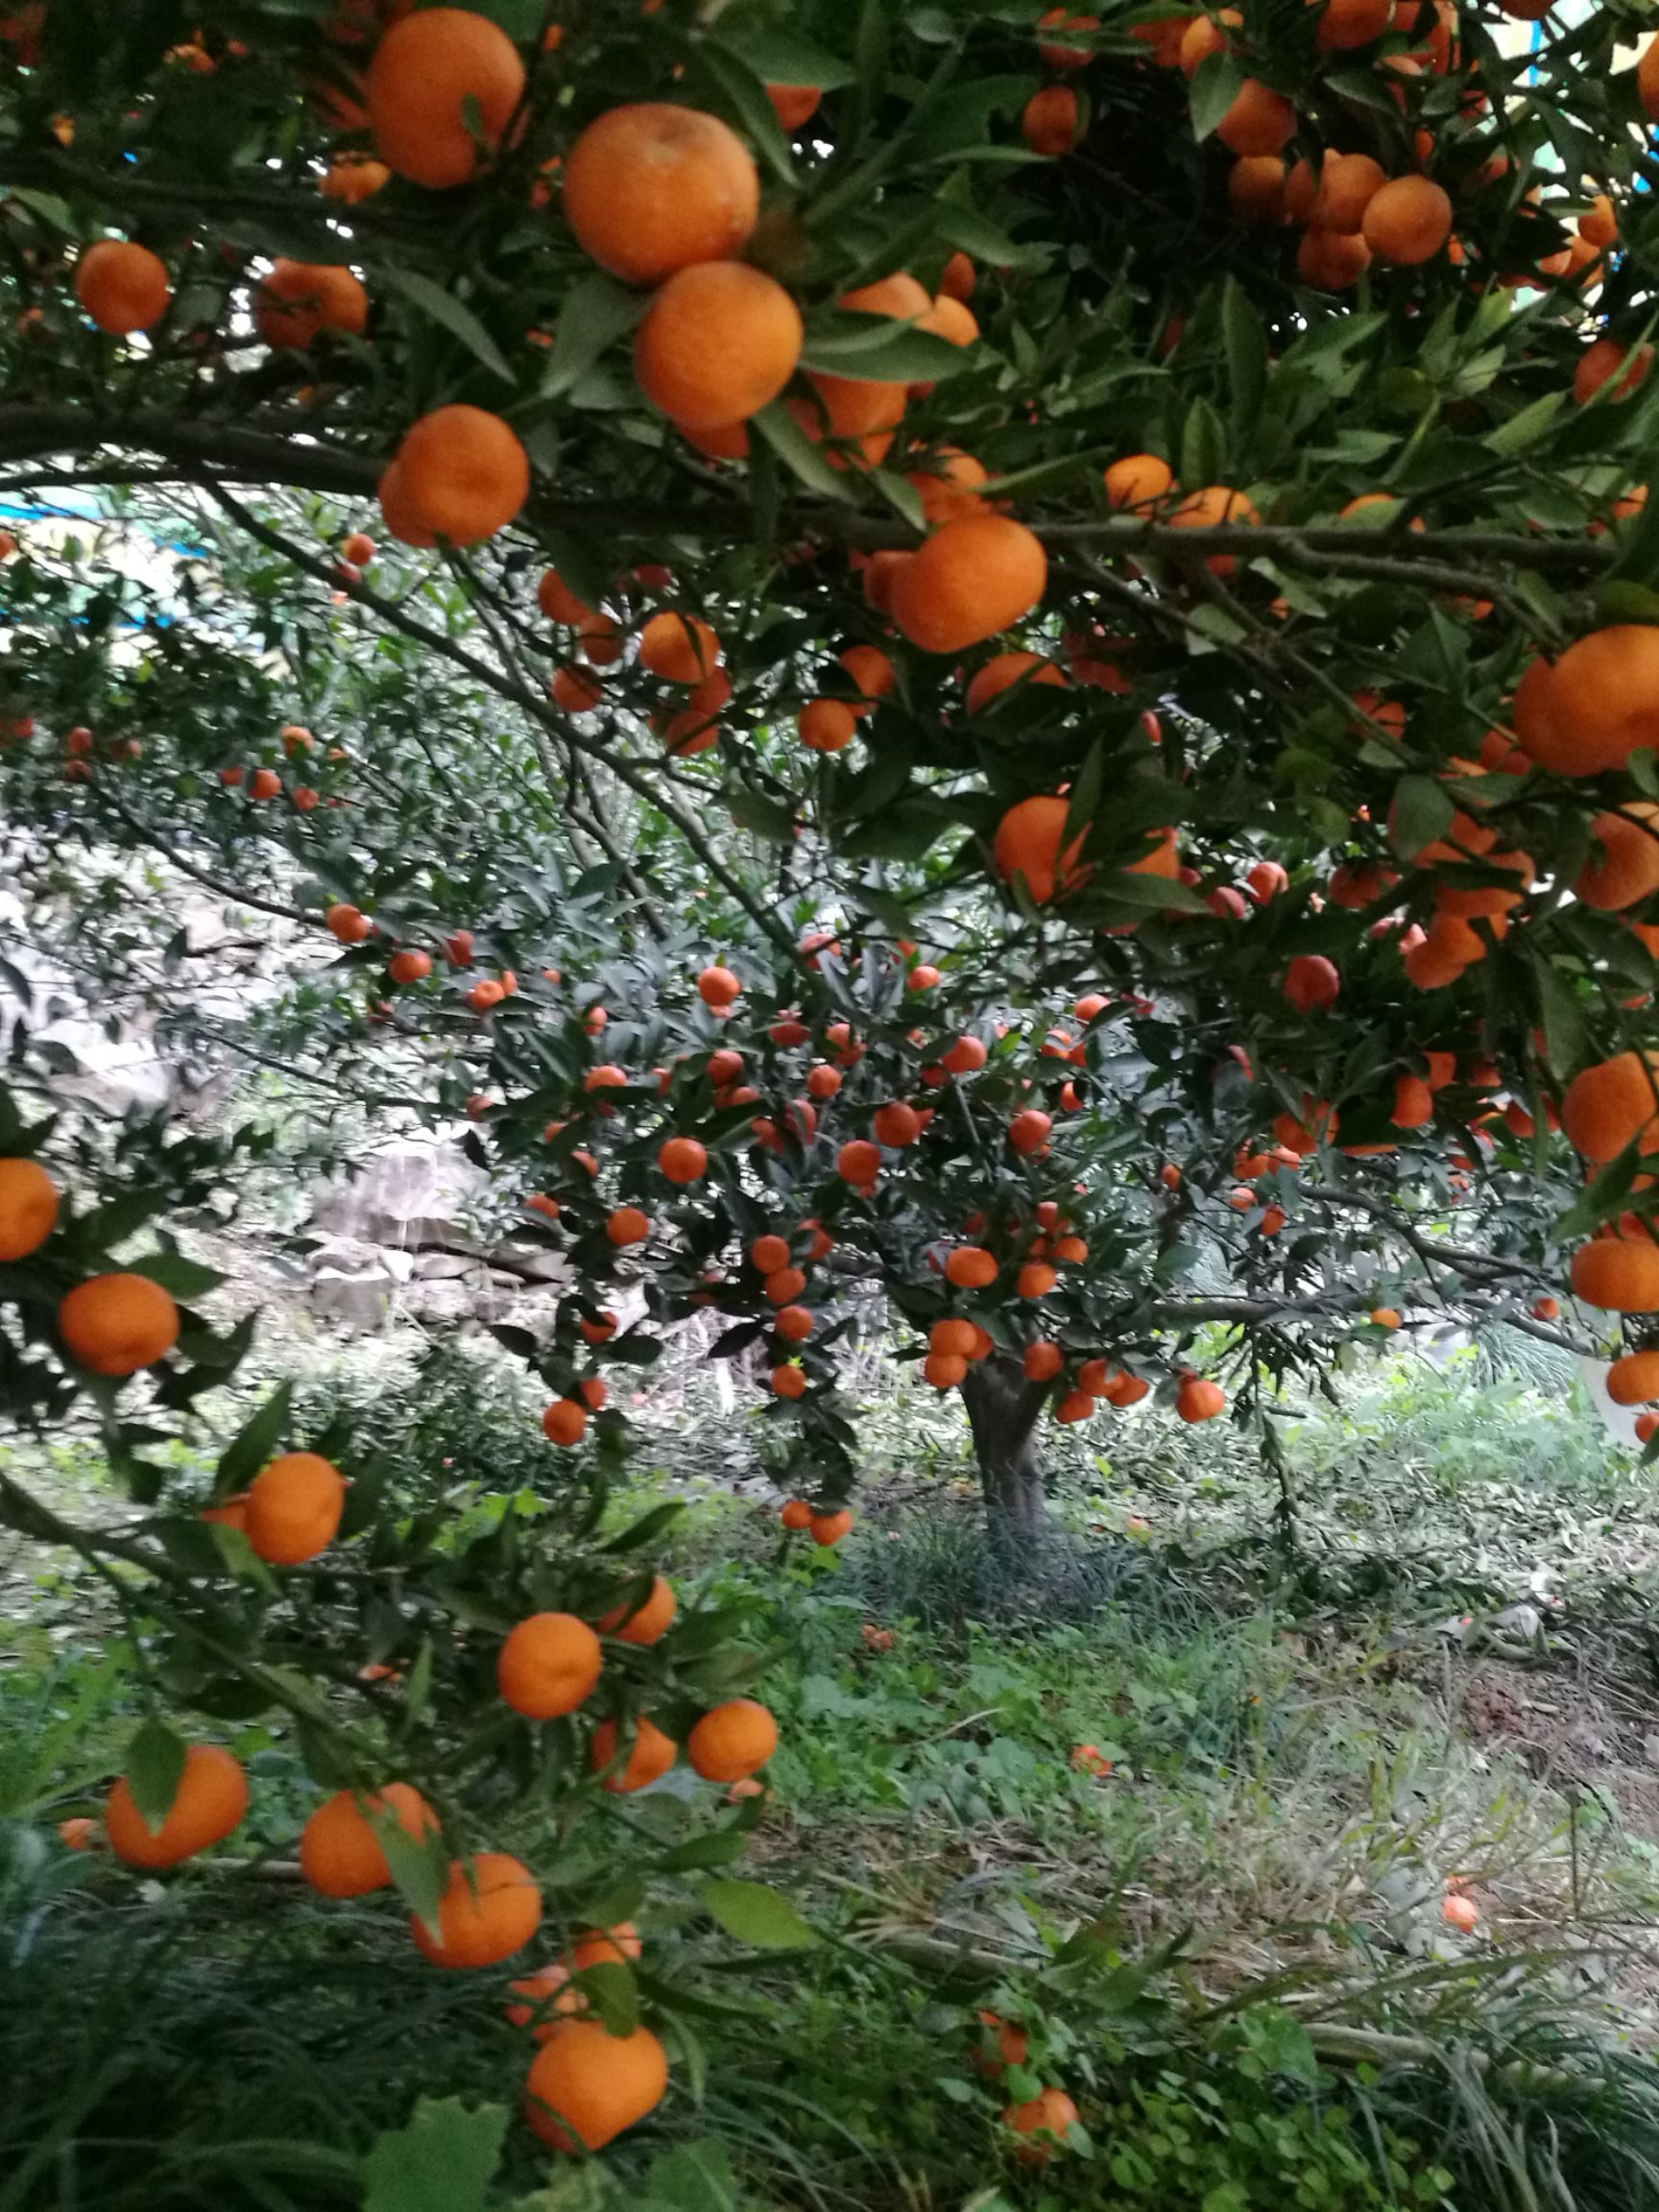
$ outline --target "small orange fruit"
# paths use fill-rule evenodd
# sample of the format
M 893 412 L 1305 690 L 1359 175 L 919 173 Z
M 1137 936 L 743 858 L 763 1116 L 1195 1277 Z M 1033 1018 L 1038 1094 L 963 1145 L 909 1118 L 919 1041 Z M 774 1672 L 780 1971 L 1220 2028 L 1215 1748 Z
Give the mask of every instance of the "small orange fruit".
M 248 1807 L 248 1784 L 242 1767 L 228 1752 L 217 1745 L 189 1745 L 175 1799 L 158 1830 L 152 1830 L 140 1813 L 124 1776 L 110 1790 L 104 1819 L 111 1849 L 129 1864 L 151 1869 L 173 1865 L 228 1836 L 240 1823 Z
M 648 1594 L 633 1606 L 622 1605 L 604 1615 L 597 1623 L 600 1633 L 616 1634 L 623 1642 L 639 1647 L 654 1646 L 666 1633 L 676 1615 L 677 1603 L 672 1587 L 663 1575 L 655 1575 Z
M 399 493 L 426 530 L 455 545 L 468 545 L 492 537 L 513 520 L 523 506 L 530 490 L 529 458 L 516 434 L 500 417 L 473 406 L 455 404 L 441 407 L 418 421 L 404 436 L 395 464 Z M 410 25 L 430 20 L 441 10 L 409 19 Z
M 705 1779 L 728 1784 L 752 1774 L 766 1764 L 778 1746 L 777 1723 L 767 1708 L 753 1698 L 736 1698 L 723 1703 L 703 1716 L 692 1727 L 687 1742 L 687 1754 L 693 1769 Z
M 326 1459 L 313 1453 L 298 1452 L 280 1455 L 270 1462 L 254 1480 L 248 1494 L 243 1526 L 254 1551 L 267 1562 L 289 1565 L 302 1563 L 324 1551 L 335 1538 L 344 1508 L 347 1484 L 337 1469 Z
M 654 407 L 685 429 L 713 431 L 743 421 L 762 408 L 781 391 L 796 368 L 804 337 L 801 314 L 789 293 L 766 274 L 736 261 L 707 261 L 677 271 L 658 291 L 635 336 L 635 379 Z
M 149 249 L 128 242 L 107 238 L 88 247 L 80 255 L 76 272 L 76 295 L 84 310 L 101 330 L 121 337 L 152 328 L 165 314 L 171 298 L 166 266 Z
M 144 1276 L 118 1271 L 94 1277 L 68 1291 L 58 1309 L 58 1329 L 65 1349 L 77 1365 L 105 1376 L 127 1376 L 160 1359 L 177 1342 L 180 1315 L 170 1293 Z
M 526 2083 L 524 2115 L 530 2127 L 544 2142 L 565 2152 L 599 2150 L 656 2107 L 667 2089 L 667 2056 L 656 2034 L 642 2027 L 615 2036 L 597 2021 L 575 2019 L 559 2021 L 534 2058 Z
M 59 1215 L 60 1192 L 49 1174 L 33 1158 L 0 1158 L 0 1262 L 23 1259 L 38 1248 L 51 1234 Z
M 597 1686 L 604 1658 L 598 1636 L 587 1623 L 568 1613 L 540 1612 L 516 1624 L 501 1647 L 497 1660 L 497 1684 L 503 1700 L 520 1714 L 541 1721 L 575 1711 Z
M 438 1905 L 436 1935 L 419 1915 L 411 1917 L 411 1931 L 418 1949 L 432 1964 L 455 1970 L 493 1965 L 522 1948 L 534 1936 L 542 1916 L 541 1895 L 528 1868 L 519 1860 L 502 1853 L 481 1853 L 469 1860 L 452 1862 L 448 1883 Z
M 633 1724 L 633 1734 L 625 1762 L 617 1772 L 606 1775 L 602 1786 L 610 1793 L 634 1793 L 658 1780 L 673 1767 L 678 1750 L 674 1741 L 642 1715 Z M 607 1719 L 595 1727 L 589 1748 L 589 1764 L 594 1772 L 604 1774 L 617 1756 L 618 1739 L 616 1722 Z
M 300 1836 L 299 1860 L 305 1882 L 321 1894 L 334 1898 L 355 1897 L 388 1887 L 393 1879 L 383 1846 L 369 1815 L 389 1810 L 411 1841 L 420 1842 L 439 1825 L 430 1808 L 410 1785 L 396 1781 L 371 1796 L 344 1789 L 324 1801 L 311 1813 Z

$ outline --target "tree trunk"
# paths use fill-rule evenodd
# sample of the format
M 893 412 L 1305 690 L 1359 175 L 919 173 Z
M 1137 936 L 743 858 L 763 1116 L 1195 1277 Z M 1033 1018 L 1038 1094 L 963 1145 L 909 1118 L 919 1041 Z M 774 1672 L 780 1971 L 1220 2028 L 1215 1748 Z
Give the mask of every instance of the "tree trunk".
M 994 1353 L 982 1360 L 970 1363 L 961 1389 L 970 1423 L 979 1471 L 989 1531 L 994 1541 L 1016 1552 L 1035 1552 L 1044 1548 L 1050 1527 L 1045 1502 L 1035 1429 L 1046 1393 L 1025 1379 L 1021 1362 L 1007 1354 Z

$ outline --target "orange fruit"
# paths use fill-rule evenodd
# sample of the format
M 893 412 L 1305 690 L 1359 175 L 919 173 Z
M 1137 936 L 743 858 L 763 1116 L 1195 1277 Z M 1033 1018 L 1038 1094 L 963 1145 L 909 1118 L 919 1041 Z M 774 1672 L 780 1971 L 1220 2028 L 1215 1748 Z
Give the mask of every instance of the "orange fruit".
M 778 1735 L 776 1720 L 766 1707 L 752 1698 L 734 1698 L 715 1707 L 694 1723 L 687 1740 L 687 1756 L 694 1770 L 705 1779 L 728 1784 L 752 1774 L 766 1764 L 777 1748 Z
M 712 628 L 696 616 L 677 612 L 661 612 L 648 618 L 639 634 L 638 661 L 650 672 L 664 681 L 694 685 L 712 671 L 719 657 L 719 643 Z
M 615 1634 L 624 1642 L 639 1647 L 654 1646 L 666 1633 L 676 1615 L 677 1603 L 672 1587 L 663 1575 L 656 1575 L 646 1597 L 632 1606 L 619 1606 L 603 1616 L 596 1624 L 600 1632 Z
M 855 644 L 845 649 L 838 657 L 838 662 L 847 673 L 860 694 L 860 700 L 854 709 L 857 714 L 869 713 L 876 703 L 892 692 L 898 680 L 892 660 L 878 648 L 864 644 Z
M 342 902 L 329 906 L 325 915 L 325 925 L 339 943 L 348 945 L 362 942 L 373 933 L 373 925 L 353 905 Z
M 432 1964 L 454 1970 L 493 1965 L 522 1948 L 535 1935 L 543 1913 L 541 1893 L 529 1870 L 519 1860 L 502 1853 L 482 1853 L 469 1860 L 453 1862 L 445 1889 L 439 1902 L 436 1936 L 418 1915 L 411 1918 L 411 1930 L 416 1946 Z
M 602 1786 L 610 1793 L 633 1793 L 661 1778 L 674 1764 L 678 1749 L 673 1740 L 642 1715 L 635 1720 L 625 1762 L 618 1771 L 606 1777 Z M 589 1764 L 594 1772 L 603 1774 L 617 1755 L 617 1727 L 614 1720 L 606 1719 L 595 1728 L 589 1745 Z
M 80 304 L 98 328 L 109 334 L 123 336 L 152 328 L 164 316 L 171 299 L 166 266 L 147 248 L 129 242 L 106 238 L 83 250 L 76 267 L 76 294 Z
M 923 1378 L 936 1389 L 945 1390 L 958 1386 L 967 1375 L 968 1362 L 964 1356 L 931 1351 L 922 1362 Z
M 656 2107 L 666 2090 L 669 2070 L 663 2046 L 650 2030 L 640 2027 L 623 2035 L 613 2035 L 596 2020 L 560 2020 L 538 2052 L 527 2077 L 524 2110 L 529 2127 L 545 2142 L 564 2152 L 599 2150 Z
M 1596 1239 L 1575 1252 L 1569 1276 L 1574 1293 L 1586 1304 L 1611 1311 L 1647 1313 L 1659 1310 L 1659 1246 L 1645 1238 L 1627 1240 L 1616 1238 Z
M 842 1145 L 837 1153 L 837 1172 L 842 1179 L 857 1187 L 872 1184 L 879 1172 L 881 1164 L 879 1148 L 866 1140 L 852 1140 Z
M 377 1793 L 366 1795 L 345 1789 L 320 1803 L 307 1819 L 300 1837 L 299 1857 L 303 1878 L 314 1890 L 332 1898 L 352 1897 L 389 1887 L 393 1879 L 383 1846 L 369 1815 L 391 1810 L 403 1833 L 418 1843 L 439 1824 L 432 1811 L 411 1785 L 394 1781 Z
M 1611 201 L 1605 194 L 1598 194 L 1593 199 L 1591 208 L 1577 218 L 1576 228 L 1581 238 L 1594 247 L 1606 248 L 1616 244 L 1618 239 L 1618 220 Z
M 840 308 L 854 312 L 883 315 L 898 320 L 917 321 L 927 313 L 932 303 L 929 294 L 918 280 L 906 272 L 899 271 L 882 278 L 841 295 L 837 302 Z
M 1225 1409 L 1226 1396 L 1218 1384 L 1191 1374 L 1183 1377 L 1177 1390 L 1175 1408 L 1180 1419 L 1189 1424 L 1198 1424 L 1215 1417 Z
M 1659 1399 L 1659 1351 L 1647 1350 L 1625 1355 L 1612 1363 L 1606 1375 L 1606 1386 L 1609 1397 L 1620 1406 L 1639 1405 Z
M 380 38 L 365 79 L 365 104 L 377 153 L 393 171 L 415 183 L 442 190 L 469 182 L 478 167 L 480 139 L 486 152 L 495 152 L 521 101 L 526 82 L 524 66 L 511 38 L 487 17 L 469 10 L 438 7 L 405 17 Z
M 650 1226 L 648 1218 L 639 1209 L 630 1206 L 622 1206 L 613 1210 L 606 1222 L 606 1236 L 613 1245 L 623 1247 L 641 1242 L 648 1238 Z
M 1079 137 L 1079 105 L 1076 93 L 1066 85 L 1046 85 L 1031 96 L 1022 112 L 1021 131 L 1028 147 L 1038 155 L 1054 158 L 1070 153 Z
M 1052 2153 L 1053 2138 L 1063 2139 L 1068 2128 L 1078 2121 L 1078 2111 L 1072 2101 L 1060 2090 L 1052 2086 L 1044 2088 L 1035 2099 L 1006 2107 L 1001 2116 L 1003 2124 L 1020 2135 L 1030 2139 L 1019 2154 L 1025 2163 L 1045 2164 Z
M 589 1408 L 582 1403 L 570 1397 L 553 1402 L 543 1412 L 541 1425 L 548 1441 L 561 1446 L 570 1446 L 580 1442 L 586 1431 Z
M 1027 1380 L 1039 1382 L 1052 1381 L 1062 1372 L 1065 1364 L 1065 1357 L 1060 1345 L 1045 1340 L 1038 1340 L 1027 1347 L 1023 1357 L 1022 1369 Z
M 814 1319 L 810 1310 L 800 1305 L 785 1306 L 775 1314 L 773 1326 L 777 1334 L 787 1342 L 802 1342 L 812 1334 Z
M 369 303 L 364 285 L 349 268 L 331 265 L 308 265 L 278 257 L 253 289 L 254 325 L 269 346 L 305 350 L 324 330 L 360 337 L 366 328 Z
M 345 155 L 335 159 L 319 182 L 318 190 L 326 200 L 347 205 L 356 205 L 372 197 L 389 181 L 391 172 L 386 164 L 359 156 Z
M 228 1836 L 240 1824 L 248 1806 L 248 1784 L 242 1768 L 228 1752 L 217 1745 L 189 1745 L 175 1799 L 159 1830 L 152 1831 L 139 1812 L 124 1775 L 112 1787 L 105 1808 L 105 1824 L 110 1847 L 126 1863 L 149 1869 L 173 1865 Z
M 658 291 L 635 336 L 635 377 L 652 405 L 685 429 L 709 431 L 725 428 L 755 414 L 781 392 L 794 371 L 803 345 L 803 321 L 791 296 L 769 276 L 737 261 L 709 261 L 677 271 Z
M 1639 902 L 1659 888 L 1659 805 L 1630 801 L 1620 811 L 1598 814 L 1591 825 L 1595 847 L 1592 856 L 1573 884 L 1574 895 L 1580 902 L 1603 911 L 1616 911 Z
M 796 1499 L 787 1502 L 781 1509 L 780 1517 L 782 1527 L 793 1531 L 804 1531 L 809 1527 L 812 1517 L 812 1509 L 805 1500 Z
M 1659 1060 L 1629 1051 L 1582 1070 L 1568 1086 L 1561 1104 L 1562 1124 L 1571 1144 L 1586 1158 L 1599 1165 L 1612 1161 L 1634 1140 L 1643 1152 L 1659 1151 L 1659 1092 L 1655 1088 Z
M 781 1363 L 770 1370 L 769 1383 L 774 1395 L 792 1402 L 804 1396 L 808 1385 L 807 1377 L 801 1367 L 789 1363 Z
M 1388 180 L 1380 163 L 1366 154 L 1326 153 L 1315 182 L 1310 170 L 1310 206 L 1305 216 L 1296 204 L 1295 192 L 1298 176 L 1307 166 L 1299 162 L 1287 180 L 1286 203 L 1292 214 L 1322 228 L 1349 234 L 1360 232 L 1367 208 Z
M 1276 155 L 1238 157 L 1234 163 L 1228 179 L 1229 205 L 1239 222 L 1275 226 L 1285 219 L 1286 172 L 1283 158 Z
M 791 134 L 800 130 L 819 107 L 822 96 L 820 87 L 808 84 L 799 85 L 767 84 L 765 90 L 781 128 Z
M 674 1185 L 685 1186 L 700 1180 L 707 1171 L 709 1163 L 706 1147 L 697 1140 L 685 1137 L 675 1137 L 663 1142 L 658 1152 L 658 1165 L 664 1177 Z
M 916 1110 L 905 1102 L 896 1101 L 878 1108 L 873 1116 L 872 1132 L 876 1142 L 890 1148 L 902 1148 L 910 1144 L 921 1135 L 924 1124 Z
M 789 1264 L 790 1249 L 785 1239 L 776 1235 L 763 1235 L 754 1240 L 749 1248 L 749 1257 L 757 1271 L 764 1277 L 770 1277 Z
M 393 982 L 406 984 L 424 979 L 431 974 L 432 964 L 430 956 L 420 950 L 403 950 L 394 954 L 388 965 L 388 974 Z
M 23 1259 L 40 1246 L 50 1235 L 59 1214 L 60 1193 L 49 1174 L 32 1158 L 0 1158 L 0 1262 Z
M 552 621 L 578 628 L 593 621 L 596 612 L 578 597 L 563 581 L 554 569 L 548 568 L 541 574 L 537 587 L 537 601 L 541 612 Z
M 1068 688 L 1068 678 L 1056 664 L 1032 652 L 1004 652 L 995 655 L 975 672 L 968 686 L 965 704 L 970 714 L 981 711 L 990 702 L 1017 685 Z
M 254 1552 L 269 1563 L 301 1564 L 324 1551 L 334 1539 L 344 1508 L 347 1484 L 337 1469 L 326 1459 L 313 1453 L 300 1452 L 279 1455 L 265 1467 L 250 1487 L 243 1525 Z
M 969 515 L 947 521 L 912 555 L 892 583 L 892 615 L 903 635 L 925 650 L 936 653 L 958 652 L 1012 625 L 1038 605 L 1046 584 L 1046 559 L 1041 541 L 1022 524 L 1000 515 Z
M 956 250 L 951 254 L 939 280 L 939 294 L 966 302 L 973 297 L 976 282 L 976 274 L 971 257 L 964 251 Z
M 1390 29 L 1393 13 L 1393 0 L 1325 0 L 1316 33 L 1316 43 L 1329 50 L 1349 50 L 1371 42 Z
M 832 450 L 826 457 L 831 467 L 841 471 L 852 466 L 878 467 L 887 456 L 909 394 L 907 385 L 810 372 L 806 379 L 813 397 L 791 399 L 788 409 L 806 437 L 814 443 L 828 443 L 852 451 Z M 872 557 L 873 565 L 883 560 L 880 554 Z M 865 571 L 868 596 L 870 570 Z
M 1385 183 L 1372 193 L 1365 204 L 1360 230 L 1375 256 L 1388 263 L 1415 266 L 1431 258 L 1446 243 L 1452 225 L 1452 203 L 1443 188 L 1423 176 L 1409 175 Z
M 940 337 L 956 346 L 963 347 L 975 343 L 980 335 L 977 321 L 966 305 L 947 295 L 942 294 L 931 302 L 926 313 L 919 318 L 916 326 L 923 331 Z
M 503 2008 L 508 2022 L 515 2027 L 532 2029 L 533 2040 L 541 2045 L 548 2039 L 557 2024 L 556 2015 L 567 2016 L 587 2010 L 585 1995 L 571 1985 L 571 1969 L 562 1961 L 556 1961 L 528 1976 L 517 1978 L 509 1983 L 509 2000 Z
M 944 1355 L 967 1358 L 974 1350 L 976 1332 L 974 1324 L 959 1318 L 946 1318 L 935 1323 L 930 1330 L 928 1339 L 930 1351 Z
M 415 509 L 408 487 L 396 460 L 382 473 L 377 486 L 377 493 L 383 525 L 390 536 L 401 543 L 417 549 L 429 549 L 437 544 L 436 536 Z
M 793 1303 L 805 1289 L 806 1278 L 801 1268 L 787 1267 L 776 1271 L 766 1277 L 763 1288 L 768 1301 L 776 1306 L 786 1307 Z
M 67 1292 L 58 1310 L 58 1329 L 65 1350 L 78 1365 L 102 1376 L 127 1376 L 160 1359 L 176 1343 L 180 1320 L 175 1301 L 163 1287 L 137 1274 L 117 1272 L 93 1277 Z
M 1310 229 L 1300 241 L 1296 260 L 1297 272 L 1304 281 L 1319 290 L 1339 291 L 1351 288 L 1372 260 L 1372 251 L 1363 236 L 1324 229 Z
M 853 707 L 840 700 L 822 698 L 807 702 L 797 716 L 797 733 L 807 749 L 823 753 L 837 753 L 851 743 L 856 729 L 856 712 Z
M 1528 757 L 1556 775 L 1590 775 L 1623 766 L 1633 750 L 1659 747 L 1659 629 L 1632 623 L 1598 629 L 1570 647 L 1552 666 L 1540 656 L 1521 681 L 1511 705 L 1517 741 Z
M 565 166 L 564 204 L 565 217 L 581 248 L 604 269 L 631 283 L 655 283 L 693 264 L 724 260 L 739 252 L 755 228 L 759 206 L 758 174 L 747 148 L 722 121 L 699 110 L 659 103 L 613 107 L 586 128 L 571 150 Z
M 1167 463 L 1157 455 L 1137 452 L 1110 465 L 1104 472 L 1102 479 L 1112 509 L 1144 513 L 1153 509 L 1173 490 L 1174 478 Z
M 1279 154 L 1295 132 L 1296 112 L 1288 100 L 1253 79 L 1246 79 L 1216 129 L 1215 136 L 1236 155 L 1242 156 L 1261 156 Z
M 1615 402 L 1626 398 L 1643 382 L 1652 365 L 1653 349 L 1646 345 L 1633 349 L 1607 336 L 1597 339 L 1579 357 L 1572 385 L 1576 403 L 1586 405 L 1610 384 L 1609 399 Z
M 520 1714 L 539 1721 L 574 1712 L 595 1689 L 604 1658 L 598 1636 L 589 1624 L 571 1613 L 540 1612 L 517 1623 L 501 1646 L 496 1666 L 497 1684 L 503 1700 Z
M 808 1525 L 813 1543 L 822 1548 L 832 1548 L 848 1534 L 853 1525 L 853 1516 L 850 1510 L 843 1508 L 837 1510 L 811 1513 Z
M 516 517 L 529 494 L 530 460 L 516 434 L 500 417 L 469 405 L 452 404 L 438 409 L 418 421 L 404 436 L 395 464 L 399 493 L 425 529 L 456 545 L 471 544 L 493 536 Z M 408 18 L 408 28 L 430 19 L 429 14 Z
M 1077 887 L 1089 872 L 1076 864 L 1087 831 L 1079 830 L 1062 853 L 1062 844 L 1069 808 L 1066 797 L 1040 795 L 1017 803 L 999 820 L 993 846 L 993 862 L 998 874 L 1010 884 L 1022 878 L 1034 904 L 1043 905 Z
M 955 1247 L 947 1258 L 944 1270 L 947 1280 L 959 1288 L 983 1288 L 994 1283 L 998 1272 L 998 1263 L 993 1255 L 982 1247 L 971 1244 Z

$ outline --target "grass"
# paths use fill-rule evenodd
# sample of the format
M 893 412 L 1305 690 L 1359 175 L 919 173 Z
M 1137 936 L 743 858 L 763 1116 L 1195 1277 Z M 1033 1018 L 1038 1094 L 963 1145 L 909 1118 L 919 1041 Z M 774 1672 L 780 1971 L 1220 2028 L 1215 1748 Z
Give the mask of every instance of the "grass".
M 567 2168 L 556 2185 L 522 2129 L 509 2128 L 490 2204 L 554 2212 L 642 2207 L 974 2212 L 1618 2212 L 1659 2203 L 1659 2080 L 1645 2048 L 1653 1982 L 1647 1938 L 1659 1902 L 1659 1793 L 1643 1772 L 1653 1693 L 1644 1630 L 1655 1539 L 1640 1478 L 1603 1447 L 1569 1393 L 1465 1366 L 1446 1376 L 1406 1366 L 1285 1422 L 1298 1540 L 1287 1548 L 1279 1486 L 1234 1433 L 1126 1421 L 1098 1456 L 1068 1439 L 1055 1494 L 1070 1551 L 1056 1577 L 1021 1576 L 989 1551 L 935 1411 L 911 1454 L 901 1401 L 877 1419 L 881 1480 L 840 1556 L 780 1543 L 773 1507 L 720 1492 L 706 1456 L 654 1479 L 708 1500 L 675 1533 L 677 1581 L 751 1599 L 780 1652 L 765 1693 L 783 1725 L 772 1804 L 745 1871 L 788 1891 L 820 1935 L 811 1950 L 745 1955 L 673 1909 L 644 1930 L 653 1960 L 689 1971 L 706 2006 L 668 2106 L 596 2170 Z M 123 1672 L 31 1627 L 0 1685 L 0 2212 L 189 2212 L 236 2200 L 277 2212 L 363 2203 L 362 2153 L 430 2097 L 510 2106 L 524 2056 L 487 1991 L 412 1960 L 397 1911 L 375 1900 L 323 1911 L 294 1885 L 232 1866 L 149 1887 L 58 1851 L 39 1832 L 107 1763 L 128 1709 Z M 1060 2081 L 1083 2109 L 1087 2131 L 1046 2168 L 1010 2162 L 999 2109 Z M 254 1834 L 279 1849 L 305 1793 L 290 1748 L 278 1741 L 256 1756 Z M 1028 2063 L 988 2076 L 982 2008 L 1027 2030 Z M 1452 1936 L 1439 1917 L 1448 1875 L 1470 1884 L 1482 1911 L 1474 1938 Z M 481 1477 L 512 1463 L 483 1421 L 467 1445 Z M 1081 1743 L 1111 1763 L 1105 1776 L 1078 1770 Z

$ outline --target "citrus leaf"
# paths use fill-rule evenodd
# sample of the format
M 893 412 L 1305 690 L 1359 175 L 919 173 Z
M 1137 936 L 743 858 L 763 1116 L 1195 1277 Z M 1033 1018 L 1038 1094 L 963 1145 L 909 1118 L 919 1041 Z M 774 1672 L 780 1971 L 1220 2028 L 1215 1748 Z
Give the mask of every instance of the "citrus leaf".
M 145 1721 L 131 1740 L 122 1769 L 136 1808 L 152 1834 L 158 1833 L 172 1809 L 184 1769 L 187 1746 L 182 1739 L 165 1723 L 153 1719 Z
M 511 385 L 517 379 L 491 334 L 473 311 L 437 283 L 416 272 L 394 267 L 385 272 L 387 281 L 430 320 L 438 323 L 465 345 L 476 359 L 493 374 Z
M 703 1885 L 700 1893 L 703 1904 L 724 1932 L 733 1938 L 757 1948 L 783 1949 L 804 1948 L 817 1943 L 817 1936 L 784 1896 L 764 1885 L 746 1881 L 713 1880 Z

